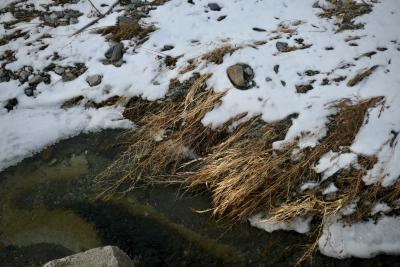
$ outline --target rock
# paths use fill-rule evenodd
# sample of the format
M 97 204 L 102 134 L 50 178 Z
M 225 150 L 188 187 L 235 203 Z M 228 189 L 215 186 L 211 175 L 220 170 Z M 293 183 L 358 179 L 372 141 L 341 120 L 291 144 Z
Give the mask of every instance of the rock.
M 86 78 L 86 81 L 91 87 L 99 85 L 102 81 L 102 77 L 104 76 L 101 75 L 91 75 Z
M 253 27 L 252 30 L 254 31 L 261 32 L 265 32 L 266 30 L 262 28 L 257 27 Z
M 9 70 L 2 68 L 0 68 L 0 82 L 6 82 L 10 81 L 11 77 L 9 76 L 12 76 L 12 72 Z
M 160 50 L 163 51 L 161 52 L 170 50 L 174 49 L 174 46 L 170 45 L 164 45 L 162 49 Z
M 7 102 L 7 104 L 3 107 L 7 109 L 7 111 L 10 111 L 14 109 L 14 107 L 18 104 L 18 100 L 15 98 L 11 98 L 13 99 L 9 99 Z
M 43 77 L 40 75 L 34 75 L 29 81 L 29 85 L 34 86 L 36 86 L 37 85 L 43 81 Z
M 62 76 L 62 80 L 65 82 L 71 81 L 77 78 L 77 77 L 74 73 L 67 71 L 65 72 L 64 72 Z
M 98 266 L 107 267 L 132 267 L 137 265 L 121 250 L 117 247 L 113 246 L 107 246 L 105 247 L 97 248 L 73 255 L 60 259 L 51 261 L 45 264 L 43 267 L 100 267 Z
M 286 52 L 288 49 L 288 43 L 284 42 L 280 42 L 280 41 L 276 43 L 276 47 L 279 52 Z
M 23 83 L 27 81 L 30 75 L 31 74 L 27 71 L 25 70 L 21 70 L 23 71 L 20 71 L 19 76 L 19 78 L 18 78 L 21 83 Z
M 135 18 L 124 16 L 120 16 L 118 17 L 117 18 L 117 25 L 126 24 L 126 25 L 130 25 L 134 24 L 133 25 L 137 24 L 137 20 L 133 19 Z
M 321 72 L 317 70 L 306 70 L 305 73 L 305 75 L 309 76 L 313 76 L 318 74 Z
M 26 96 L 30 97 L 34 95 L 34 89 L 33 87 L 29 87 L 25 89 L 24 88 L 24 92 Z
M 221 7 L 216 3 L 209 3 L 208 6 L 210 9 L 210 10 L 215 11 L 220 11 L 221 9 Z
M 217 19 L 217 21 L 221 21 L 225 19 L 227 16 L 228 15 L 221 15 L 223 16 L 219 16 Z
M 122 43 L 118 42 L 112 46 L 106 51 L 105 56 L 109 61 L 110 63 L 115 64 L 121 61 L 122 61 L 124 45 Z
M 71 24 L 75 24 L 79 23 L 79 22 L 78 18 L 74 17 L 72 17 L 69 19 L 69 23 Z
M 298 85 L 294 86 L 296 87 L 296 92 L 299 93 L 303 94 L 308 92 L 309 91 L 313 89 L 313 86 L 310 84 L 306 84 L 302 85 Z
M 312 7 L 315 8 L 321 8 L 319 4 L 319 1 L 317 1 L 313 3 Z
M 279 65 L 275 65 L 273 68 L 274 71 L 277 75 L 279 72 L 279 68 L 280 66 Z
M 254 72 L 252 68 L 249 65 L 241 63 L 239 63 L 229 67 L 227 70 L 227 75 L 231 82 L 236 88 L 241 89 L 248 89 L 254 86 L 254 84 L 255 84 L 253 80 L 254 76 Z
M 65 72 L 65 68 L 58 66 L 57 65 L 54 69 L 54 71 L 56 74 L 61 75 Z
M 50 63 L 50 64 L 46 66 L 43 70 L 44 72 L 48 72 L 54 70 L 54 68 L 57 66 L 53 63 Z

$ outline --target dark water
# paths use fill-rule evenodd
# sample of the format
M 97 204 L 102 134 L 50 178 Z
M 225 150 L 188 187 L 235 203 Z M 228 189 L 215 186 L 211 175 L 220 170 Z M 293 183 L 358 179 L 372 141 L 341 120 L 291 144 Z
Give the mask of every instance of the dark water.
M 79 136 L 59 143 L 46 151 L 24 161 L 17 166 L 6 170 L 0 174 L 0 266 L 40 266 L 47 261 L 99 246 L 116 245 L 126 252 L 140 266 L 292 266 L 303 253 L 306 245 L 312 241 L 311 237 L 290 232 L 280 231 L 269 234 L 245 224 L 229 226 L 223 221 L 216 222 L 208 213 L 199 214 L 194 210 L 206 210 L 211 205 L 207 195 L 191 195 L 173 187 L 156 187 L 137 190 L 123 198 L 117 198 L 107 201 L 95 200 L 96 193 L 93 189 L 93 177 L 112 161 L 121 150 L 115 144 L 119 131 L 106 131 L 99 133 Z M 351 259 L 339 261 L 316 253 L 312 266 L 400 266 L 400 257 L 382 255 L 369 260 Z

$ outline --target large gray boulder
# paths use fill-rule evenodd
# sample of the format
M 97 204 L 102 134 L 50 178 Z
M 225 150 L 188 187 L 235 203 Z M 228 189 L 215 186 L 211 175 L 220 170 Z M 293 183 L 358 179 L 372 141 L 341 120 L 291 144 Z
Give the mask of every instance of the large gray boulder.
M 43 267 L 131 267 L 135 266 L 134 262 L 121 250 L 117 247 L 113 246 L 108 246 L 104 247 L 96 248 L 80 253 L 76 254 L 60 259 L 51 261 L 45 264 Z

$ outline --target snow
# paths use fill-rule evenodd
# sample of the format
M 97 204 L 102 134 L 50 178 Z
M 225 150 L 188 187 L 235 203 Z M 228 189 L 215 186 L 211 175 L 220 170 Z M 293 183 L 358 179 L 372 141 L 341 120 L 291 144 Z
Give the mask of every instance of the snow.
M 317 17 L 321 9 L 311 7 L 316 0 L 291 1 L 286 0 L 251 1 L 247 0 L 218 0 L 222 10 L 218 12 L 210 11 L 207 6 L 209 1 L 197 0 L 194 6 L 185 0 L 172 0 L 150 12 L 149 17 L 140 21 L 146 25 L 154 24 L 157 28 L 141 46 L 132 41 L 123 41 L 126 49 L 122 66 L 105 65 L 101 62 L 109 45 L 103 37 L 88 30 L 74 36 L 72 34 L 94 19 L 92 7 L 87 0 L 76 3 L 63 6 L 83 12 L 78 24 L 54 28 L 39 25 L 39 19 L 18 23 L 14 30 L 6 30 L 0 25 L 0 35 L 19 29 L 30 32 L 29 39 L 20 38 L 0 47 L 0 55 L 8 49 L 16 50 L 16 60 L 5 67 L 14 71 L 28 65 L 39 71 L 52 62 L 51 56 L 55 51 L 62 57 L 56 64 L 65 66 L 80 62 L 85 63 L 89 70 L 71 82 L 63 82 L 61 77 L 51 72 L 51 84 L 39 84 L 34 98 L 24 95 L 25 86 L 16 81 L 0 82 L 0 171 L 60 140 L 85 132 L 109 128 L 126 128 L 134 125 L 122 118 L 123 107 L 118 106 L 98 109 L 86 108 L 82 105 L 65 110 L 60 108 L 63 102 L 77 96 L 99 102 L 116 95 L 127 97 L 138 96 L 151 100 L 162 99 L 167 92 L 170 80 L 177 77 L 183 81 L 194 72 L 213 73 L 207 85 L 217 91 L 227 91 L 220 104 L 203 118 L 203 124 L 216 127 L 240 113 L 247 112 L 247 118 L 258 115 L 267 122 L 279 121 L 294 113 L 298 114 L 283 140 L 276 141 L 273 146 L 278 149 L 286 143 L 299 139 L 298 148 L 315 147 L 326 134 L 328 117 L 337 111 L 331 106 L 335 101 L 347 98 L 355 102 L 372 97 L 385 96 L 385 103 L 368 111 L 368 116 L 349 149 L 342 153 L 332 151 L 321 157 L 314 170 L 322 175 L 322 181 L 312 181 L 302 184 L 301 191 L 312 189 L 339 171 L 356 165 L 358 156 L 377 156 L 378 162 L 363 179 L 367 185 L 379 182 L 384 186 L 392 186 L 400 178 L 400 148 L 397 135 L 400 131 L 400 32 L 398 28 L 400 21 L 400 5 L 398 0 L 386 0 L 374 4 L 372 12 L 355 20 L 366 24 L 364 29 L 337 33 L 333 21 Z M 325 226 L 319 249 L 326 255 L 342 258 L 351 256 L 369 257 L 381 252 L 399 253 L 400 220 L 396 217 L 383 217 L 375 225 L 372 221 L 346 226 L 338 218 Z M 228 66 L 239 62 L 249 64 L 254 70 L 256 87 L 245 91 L 234 88 L 225 74 Z M 309 230 L 310 218 L 297 218 L 292 223 L 284 224 L 262 219 L 260 214 L 249 219 L 252 225 L 270 232 L 277 229 L 292 230 L 304 233 Z M 221 65 L 201 61 L 201 55 L 228 44 L 241 48 L 230 55 L 226 55 Z M 305 44 L 311 44 L 311 48 L 280 54 L 276 48 L 276 41 L 285 41 L 291 46 L 296 44 L 295 38 L 303 38 Z M 379 66 L 372 75 L 353 87 L 345 85 L 359 70 L 375 65 Z M 118 16 L 124 13 L 117 7 L 111 14 L 100 20 L 93 28 L 114 25 Z M 165 55 L 180 56 L 175 69 L 168 68 L 162 62 Z M 88 75 L 103 75 L 102 84 L 90 88 L 85 80 Z M 183 75 L 178 72 L 186 66 L 189 59 L 196 59 L 198 65 L 196 69 Z M 304 93 L 297 93 L 295 86 L 313 82 L 314 89 Z M 2 108 L 10 98 L 17 98 L 19 104 L 10 112 Z M 344 81 L 321 86 L 323 78 L 331 78 L 346 76 Z M 295 35 L 273 32 L 283 24 L 295 31 Z M 371 57 L 354 58 L 370 51 L 376 51 L 377 47 L 386 47 L 387 51 L 379 51 Z M 357 46 L 351 46 L 344 40 L 350 36 L 361 36 Z M 37 9 L 51 0 L 27 0 Z M 11 13 L 0 14 L 0 23 L 13 19 Z M 306 70 L 317 70 L 321 72 L 311 77 L 304 74 Z M 175 46 L 171 51 L 158 52 L 166 44 Z M 324 193 L 333 193 L 336 188 L 332 182 Z M 49 34 L 54 37 L 38 40 L 43 33 Z M 320 6 L 329 7 L 329 2 L 318 0 Z M 0 4 L 1 8 L 13 1 L 3 0 Z M 265 32 L 252 31 L 253 27 L 264 28 Z M 253 46 L 256 41 L 267 41 L 264 45 Z M 112 5 L 114 0 L 102 0 L 104 4 Z M 222 15 L 228 15 L 222 22 L 216 19 Z M 275 74 L 273 67 L 279 65 L 279 72 Z M 60 11 L 61 7 L 54 6 L 49 9 Z M 99 6 L 100 11 L 104 12 L 109 8 Z M 45 50 L 39 50 L 44 44 L 49 45 Z M 154 138 L 162 140 L 162 132 Z M 348 63 L 353 63 L 347 68 L 340 68 Z M 377 213 L 385 212 L 379 207 Z
M 374 215 L 380 213 L 386 213 L 391 211 L 393 209 L 385 203 L 381 202 L 380 202 L 378 203 L 377 203 L 374 207 L 371 212 L 371 215 Z
M 39 151 L 45 147 L 53 144 L 59 140 L 72 137 L 82 132 L 96 131 L 102 129 L 123 128 L 127 128 L 132 126 L 130 122 L 122 118 L 120 111 L 107 108 L 97 109 L 85 109 L 79 107 L 66 110 L 46 108 L 40 109 L 27 109 L 9 112 L 0 116 L 0 125 L 7 126 L 2 128 L 0 142 L 0 146 L 2 149 L 0 156 L 0 170 L 20 161 L 24 158 L 33 154 Z
M 330 183 L 327 188 L 326 187 L 322 193 L 324 195 L 326 195 L 334 193 L 337 191 L 338 191 L 338 189 L 335 185 L 334 183 Z
M 357 155 L 353 153 L 345 153 L 339 154 L 332 151 L 321 157 L 315 169 L 317 173 L 323 173 L 322 181 L 326 180 L 338 171 L 342 169 L 346 169 L 353 165 L 357 162 Z
M 396 217 L 384 217 L 375 222 L 371 220 L 366 222 L 356 223 L 350 226 L 339 221 L 335 221 L 325 224 L 321 238 L 319 240 L 319 249 L 321 253 L 328 256 L 342 259 L 354 256 L 362 258 L 370 258 L 380 253 L 400 254 L 400 225 L 400 218 Z
M 306 233 L 310 231 L 310 223 L 313 217 L 299 217 L 290 222 L 278 222 L 270 218 L 266 218 L 261 212 L 249 218 L 250 225 L 261 229 L 270 233 L 277 230 L 295 231 L 302 234 Z

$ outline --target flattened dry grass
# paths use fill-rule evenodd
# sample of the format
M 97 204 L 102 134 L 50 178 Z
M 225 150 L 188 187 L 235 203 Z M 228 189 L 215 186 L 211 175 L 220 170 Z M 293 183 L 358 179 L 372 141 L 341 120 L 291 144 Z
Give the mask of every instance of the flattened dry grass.
M 217 48 L 203 55 L 201 59 L 205 61 L 207 63 L 211 62 L 216 64 L 218 65 L 223 63 L 223 60 L 224 56 L 228 54 L 231 55 L 237 50 L 241 48 L 242 47 L 236 46 L 238 47 L 234 47 L 231 45 L 224 45 L 224 46 Z
M 96 30 L 97 33 L 103 35 L 107 40 L 111 40 L 119 42 L 119 41 L 124 40 L 130 40 L 134 38 L 142 39 L 146 37 L 150 33 L 154 31 L 155 31 L 155 27 L 151 26 L 143 28 L 138 22 L 133 22 L 131 23 L 124 23 L 117 25 L 100 28 Z

